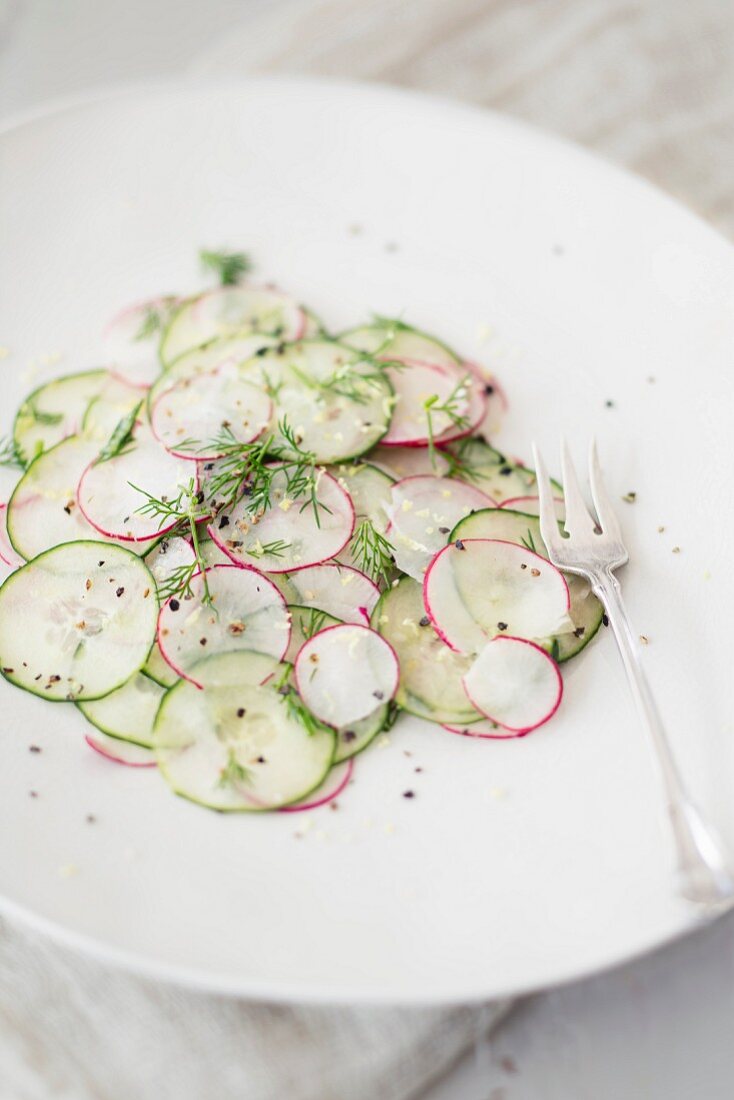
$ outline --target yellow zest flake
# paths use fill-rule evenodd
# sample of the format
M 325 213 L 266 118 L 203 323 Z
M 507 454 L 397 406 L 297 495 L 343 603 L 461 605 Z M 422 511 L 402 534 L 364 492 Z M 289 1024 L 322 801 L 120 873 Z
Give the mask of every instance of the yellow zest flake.
M 406 499 L 402 501 L 401 510 L 404 512 L 412 511 L 413 505 L 412 501 Z
M 285 497 L 279 502 L 278 506 L 281 510 L 287 513 L 292 506 L 294 502 L 289 497 Z
M 420 510 L 415 513 L 416 516 L 422 518 L 427 518 L 430 513 L 427 507 Z

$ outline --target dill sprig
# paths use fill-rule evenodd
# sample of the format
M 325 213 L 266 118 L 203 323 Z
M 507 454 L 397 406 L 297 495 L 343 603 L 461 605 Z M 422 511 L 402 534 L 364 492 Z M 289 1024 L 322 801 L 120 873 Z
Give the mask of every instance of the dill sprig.
M 228 748 L 227 762 L 220 771 L 220 775 L 217 784 L 218 789 L 240 783 L 249 783 L 253 780 L 251 772 L 237 761 L 234 749 Z
M 195 562 L 190 566 L 185 566 L 179 576 L 180 589 L 168 590 L 168 596 L 190 593 L 192 576 L 200 571 L 204 589 L 203 603 L 213 606 L 207 578 L 207 566 L 201 553 L 197 523 L 209 517 L 206 509 L 201 507 L 204 501 L 204 490 L 197 490 L 193 476 L 186 485 L 181 487 L 176 497 L 169 501 L 163 498 L 158 499 L 146 490 L 129 482 L 130 486 L 146 498 L 143 504 L 135 511 L 139 514 L 159 519 L 159 529 L 165 524 L 173 521 L 168 537 L 180 536 L 189 538 L 194 552 Z M 170 576 L 176 576 L 175 569 Z M 168 587 L 164 582 L 164 590 Z
M 343 397 L 354 404 L 366 404 L 376 393 L 384 388 L 386 380 L 385 372 L 387 368 L 404 369 L 406 365 L 400 361 L 379 360 L 375 354 L 360 353 L 356 354 L 335 369 L 330 376 L 320 379 L 315 378 L 291 363 L 290 370 L 306 388 L 326 394 Z M 366 369 L 360 370 L 354 369 L 363 364 Z
M 252 270 L 252 261 L 246 253 L 208 250 L 200 250 L 199 259 L 203 268 L 216 274 L 222 286 L 229 286 L 234 285 L 241 281 L 242 277 Z
M 389 584 L 393 573 L 395 548 L 384 535 L 380 533 L 369 518 L 365 518 L 359 524 L 350 542 L 350 550 L 356 566 L 376 583 Z
M 307 622 L 302 614 L 300 621 L 300 626 L 304 639 L 308 640 L 316 634 L 320 632 L 326 622 L 327 616 L 326 612 L 316 608 L 310 608 Z
M 291 664 L 284 664 L 282 672 L 278 680 L 274 683 L 274 687 L 280 696 L 289 717 L 300 723 L 310 737 L 321 730 L 331 730 L 328 726 L 318 720 L 305 705 L 300 696 L 291 682 L 292 668 Z
M 133 440 L 133 433 L 137 417 L 143 403 L 142 399 L 123 417 L 119 420 L 106 444 L 102 447 L 95 463 L 106 461 L 122 453 Z
M 61 423 L 63 419 L 63 413 L 54 413 L 45 411 L 38 408 L 36 403 L 37 399 L 37 395 L 32 395 L 25 400 L 19 411 L 19 416 L 24 417 L 29 417 L 37 424 L 52 426 Z
M 280 539 L 262 544 L 259 539 L 253 547 L 245 551 L 246 554 L 258 560 L 267 555 L 277 557 L 282 557 L 286 550 L 290 549 L 292 543 Z
M 140 325 L 132 340 L 137 342 L 142 341 L 151 337 L 162 329 L 163 325 L 163 316 L 162 311 L 152 306 L 147 306 Z
M 158 595 L 161 602 L 165 602 L 170 598 L 177 596 L 184 598 L 192 598 L 194 594 L 191 585 L 192 578 L 199 570 L 199 562 L 195 560 L 191 563 L 175 567 L 157 586 Z
M 450 465 L 446 475 L 452 477 L 456 476 L 466 481 L 475 482 L 480 482 L 486 478 L 488 465 L 484 441 L 475 437 L 467 437 L 456 442 L 441 452 Z M 489 451 L 496 454 L 496 465 L 501 466 L 505 464 L 504 456 L 499 453 Z M 473 452 L 476 452 L 478 442 L 482 450 L 483 458 L 478 460 L 473 457 Z
M 435 458 L 435 434 L 433 417 L 437 414 L 444 414 L 454 426 L 462 430 L 469 426 L 469 420 L 465 413 L 461 410 L 464 406 L 471 380 L 468 374 L 458 381 L 448 396 L 442 402 L 438 394 L 431 395 L 422 403 L 425 414 L 428 440 L 428 448 L 432 464 Z
M 7 437 L 0 437 L 0 466 L 24 469 L 25 464 L 14 437 Z

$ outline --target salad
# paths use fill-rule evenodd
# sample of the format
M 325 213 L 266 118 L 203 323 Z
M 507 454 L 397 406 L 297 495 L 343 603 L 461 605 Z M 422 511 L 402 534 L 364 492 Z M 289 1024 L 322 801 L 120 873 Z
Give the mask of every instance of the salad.
M 127 765 L 155 765 L 175 793 L 218 811 L 258 811 L 313 807 L 331 799 L 349 782 L 354 758 L 405 711 L 456 734 L 489 739 L 519 737 L 546 723 L 562 701 L 561 666 L 587 646 L 602 622 L 602 608 L 583 579 L 563 575 L 548 561 L 539 529 L 534 472 L 490 443 L 506 401 L 494 377 L 436 338 L 399 319 L 377 316 L 335 335 L 308 309 L 280 290 L 246 282 L 249 264 L 243 254 L 202 253 L 203 262 L 219 274 L 220 285 L 189 297 L 163 296 L 125 309 L 104 329 L 100 358 L 106 367 L 59 377 L 37 388 L 20 404 L 2 459 L 20 470 L 8 504 L 0 506 L 0 555 L 7 575 L 0 589 L 0 668 L 6 681 L 48 701 L 78 708 L 91 747 Z

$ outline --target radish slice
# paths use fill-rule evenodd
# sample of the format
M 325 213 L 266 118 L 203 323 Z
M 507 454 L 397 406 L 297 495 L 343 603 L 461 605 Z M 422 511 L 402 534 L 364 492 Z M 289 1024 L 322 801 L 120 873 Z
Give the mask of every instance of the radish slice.
M 141 559 L 126 549 L 97 542 L 71 542 L 45 552 L 12 574 L 0 588 L 0 670 L 10 682 L 52 701 L 97 699 L 121 686 L 145 663 L 155 636 L 157 608 L 153 578 Z
M 355 764 L 351 758 L 339 764 L 336 764 L 331 770 L 321 786 L 310 795 L 306 799 L 281 808 L 280 812 L 287 813 L 301 812 L 318 808 L 331 802 L 341 794 L 351 780 Z
M 162 331 L 166 328 L 180 300 L 174 296 L 159 296 L 130 306 L 114 316 L 103 331 L 103 343 L 104 357 L 115 374 L 125 382 L 142 389 L 148 388 L 161 371 L 158 356 L 158 345 Z
M 207 527 L 211 537 L 235 564 L 255 564 L 267 573 L 291 572 L 328 560 L 340 552 L 350 540 L 354 527 L 354 510 L 351 499 L 332 477 L 322 470 L 316 474 L 317 512 L 306 498 L 289 499 L 285 491 L 287 476 L 279 470 L 273 480 L 270 508 L 260 517 L 253 517 L 249 510 L 247 497 L 243 496 L 228 514 L 219 517 Z
M 455 372 L 456 384 L 468 388 L 468 406 L 464 415 L 464 424 L 453 424 L 433 440 L 436 446 L 443 446 L 466 437 L 475 432 L 486 417 L 487 409 L 487 399 L 484 386 L 475 376 L 468 366 L 464 365 L 461 370 Z
M 212 341 L 203 347 L 191 349 L 178 357 L 158 377 L 150 388 L 147 398 L 148 408 L 151 409 L 160 395 L 185 378 L 192 378 L 209 372 L 225 364 L 236 363 L 240 368 L 264 348 L 276 345 L 278 341 L 274 338 L 258 334 L 247 334 L 221 338 Z
M 85 412 L 91 400 L 98 394 L 110 377 L 105 370 L 95 370 L 56 379 L 39 387 L 30 394 L 21 405 L 16 416 L 13 429 L 13 437 L 17 450 L 26 464 L 67 437 L 80 431 Z
M 218 337 L 262 333 L 288 341 L 297 340 L 302 336 L 306 321 L 304 312 L 294 301 L 281 292 L 271 289 L 237 285 L 221 287 L 183 303 L 174 315 L 164 335 L 160 349 L 161 359 L 165 367 L 184 351 L 201 346 Z
M 288 608 L 291 618 L 291 633 L 289 646 L 284 658 L 285 663 L 293 664 L 301 648 L 309 638 L 327 627 L 339 624 L 340 620 L 322 610 L 312 607 L 306 607 L 296 604 L 289 604 Z
M 256 569 L 219 565 L 207 569 L 204 575 L 198 574 L 190 581 L 191 597 L 171 597 L 161 608 L 158 624 L 158 642 L 164 658 L 179 675 L 197 684 L 189 670 L 206 655 L 245 650 L 266 654 L 280 660 L 286 653 L 290 637 L 290 620 L 285 601 L 275 585 Z M 207 586 L 211 603 L 207 603 Z
M 495 638 L 484 647 L 463 681 L 468 697 L 476 708 L 488 718 L 516 734 L 527 733 L 548 721 L 560 705 L 563 689 L 562 679 L 557 665 L 545 651 L 533 643 L 524 639 L 506 636 Z
M 425 575 L 424 598 L 427 611 L 438 632 L 450 647 L 464 653 L 478 653 L 489 639 L 501 633 L 538 640 L 574 629 L 568 614 L 570 604 L 568 586 L 561 572 L 544 558 L 512 543 L 478 539 L 453 542 L 437 554 Z
M 421 475 L 442 476 L 447 475 L 450 469 L 450 463 L 441 451 L 436 450 L 432 454 L 427 448 L 405 447 L 383 447 L 378 445 L 369 455 L 370 463 L 398 480 L 408 477 Z
M 153 680 L 162 687 L 166 688 L 170 687 L 179 680 L 179 676 L 171 667 L 162 655 L 160 648 L 156 640 L 141 671 L 148 677 Z
M 529 496 L 522 496 L 503 500 L 501 506 L 504 509 L 508 509 L 526 514 L 526 515 L 539 516 L 540 512 L 539 501 L 539 497 L 531 495 Z M 562 521 L 565 517 L 565 507 L 563 497 L 553 497 L 557 520 Z
M 25 559 L 18 554 L 10 541 L 7 530 L 7 513 L 8 505 L 4 503 L 0 503 L 0 561 L 5 565 L 13 569 L 17 568 L 23 564 Z
M 78 436 L 72 436 L 42 454 L 33 462 L 17 484 L 8 504 L 7 515 L 8 534 L 17 552 L 29 560 L 61 543 L 84 539 L 98 540 L 103 537 L 86 519 L 78 505 L 75 492 L 83 472 L 98 453 L 98 445 Z
M 76 498 L 85 517 L 98 532 L 125 542 L 147 541 L 158 537 L 175 526 L 177 519 L 143 514 L 138 510 L 145 506 L 149 496 L 161 501 L 174 502 L 187 487 L 194 487 L 191 462 L 172 455 L 151 436 L 141 430 L 131 448 L 106 461 L 90 464 L 82 475 Z
M 104 733 L 114 738 L 150 748 L 152 744 L 152 728 L 159 705 L 164 693 L 164 688 L 146 675 L 138 672 L 119 688 L 100 699 L 77 704 L 80 710 L 91 723 Z
M 194 671 L 203 691 L 184 680 L 171 689 L 162 701 L 154 727 L 155 751 L 162 774 L 176 793 L 217 810 L 251 812 L 274 809 L 304 799 L 321 785 L 332 767 L 336 734 L 322 727 L 309 733 L 288 707 L 277 686 L 278 661 L 262 654 L 242 652 L 222 654 L 199 662 Z
M 380 591 L 367 575 L 353 567 L 328 562 L 308 567 L 294 573 L 290 580 L 296 591 L 296 603 L 302 606 L 319 609 L 343 622 L 369 625 L 370 616 L 380 596 Z
M 481 739 L 509 739 L 518 735 L 504 729 L 489 719 L 481 718 L 480 720 L 468 725 L 458 725 L 444 722 L 441 727 L 454 734 Z
M 167 583 L 176 574 L 195 565 L 197 559 L 192 546 L 188 539 L 178 536 L 162 538 L 146 555 L 144 559 L 154 578 L 158 589 L 164 589 Z
M 366 717 L 394 696 L 397 689 L 399 673 L 398 661 L 393 649 L 380 635 L 364 626 L 344 624 L 327 628 L 307 641 L 299 652 L 294 666 L 297 689 L 308 709 L 321 721 L 336 727 L 342 727 Z
M 235 367 L 224 365 L 216 370 L 182 380 L 159 397 L 151 410 L 151 424 L 154 435 L 171 454 L 187 459 L 212 460 L 221 456 L 222 450 L 210 444 L 225 431 L 236 442 L 249 443 L 261 435 L 271 420 L 273 409 L 272 401 L 265 392 L 241 377 Z
M 106 735 L 102 732 L 98 731 L 92 734 L 85 735 L 85 741 L 89 747 L 108 760 L 116 763 L 134 767 L 156 767 L 157 763 L 155 758 L 150 749 Z
M 494 503 L 479 489 L 454 479 L 423 475 L 404 479 L 392 487 L 391 498 L 389 538 L 395 549 L 395 561 L 399 568 L 413 578 L 422 582 L 424 573 L 435 553 L 445 546 L 453 528 L 463 518 L 475 511 L 492 507 Z
M 380 441 L 382 446 L 426 446 L 429 441 L 429 419 L 425 401 L 434 400 L 435 406 L 430 414 L 430 424 L 435 440 L 455 428 L 455 422 L 449 414 L 439 409 L 449 399 L 454 398 L 454 417 L 462 417 L 467 414 L 469 408 L 470 388 L 457 383 L 456 373 L 448 368 L 415 360 L 404 360 L 402 368 L 388 367 L 385 372 L 395 392 L 395 406 L 388 431 Z
M 368 518 L 379 532 L 384 533 L 387 526 L 387 513 L 391 500 L 392 477 L 376 466 L 365 461 L 331 467 L 328 472 L 334 476 L 342 488 L 349 493 L 353 503 L 357 522 Z
M 509 403 L 505 392 L 492 371 L 481 364 L 473 362 L 467 362 L 466 366 L 471 369 L 482 388 L 486 402 L 486 407 L 483 419 L 477 426 L 476 430 L 487 438 L 491 438 L 500 430 L 503 418 L 509 407 Z

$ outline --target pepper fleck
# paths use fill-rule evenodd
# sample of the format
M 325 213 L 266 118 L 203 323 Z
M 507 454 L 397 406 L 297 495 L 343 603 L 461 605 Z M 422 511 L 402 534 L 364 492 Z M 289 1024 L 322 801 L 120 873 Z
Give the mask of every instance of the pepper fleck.
M 610 399 L 609 399 L 605 401 L 605 407 L 610 408 L 614 407 L 614 403 L 615 402 Z
M 116 589 L 116 595 L 118 598 L 122 596 L 123 595 L 125 590 L 123 586 L 121 586 Z
M 199 644 L 204 647 L 207 643 L 207 641 L 206 637 L 203 637 L 199 639 Z
M 237 710 L 237 717 L 240 718 L 244 717 L 245 713 L 246 713 L 245 708 L 241 707 L 240 706 Z
M 422 627 L 426 627 L 430 625 L 430 620 L 428 616 L 424 615 L 419 621 L 419 625 Z
M 220 529 L 224 528 L 228 526 L 230 522 L 230 518 L 225 515 L 220 517 L 219 525 L 218 525 Z
M 170 610 L 175 612 L 179 609 L 180 605 L 179 601 L 173 597 L 169 602 Z
M 450 532 L 450 528 L 448 527 L 442 526 L 438 528 L 440 534 L 446 534 Z
M 576 638 L 582 638 L 585 633 L 585 627 L 582 626 L 575 629 L 573 633 Z
M 415 797 L 415 792 L 411 790 L 406 790 L 408 791 L 403 792 L 403 797 L 407 799 L 411 799 Z
M 604 613 L 602 617 L 602 621 L 604 626 L 607 627 L 609 626 L 609 619 L 606 613 Z
M 459 539 L 458 538 L 455 542 L 455 546 L 457 550 L 463 551 L 465 548 L 463 541 Z
M 39 753 L 42 751 L 40 747 L 38 745 L 32 744 L 29 747 L 29 751 L 32 753 Z
M 508 626 L 508 624 L 501 621 L 497 623 L 498 630 L 502 632 L 503 631 L 507 630 Z

